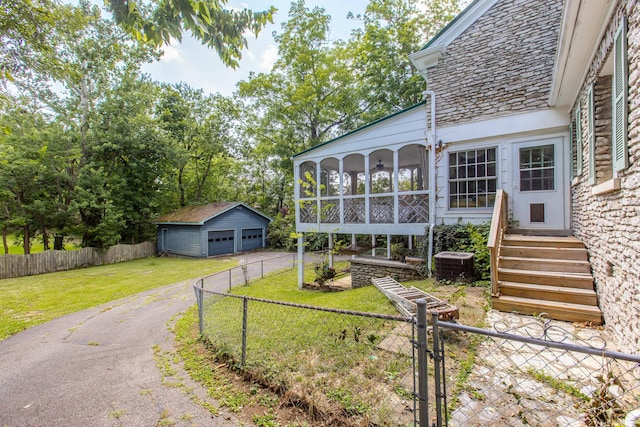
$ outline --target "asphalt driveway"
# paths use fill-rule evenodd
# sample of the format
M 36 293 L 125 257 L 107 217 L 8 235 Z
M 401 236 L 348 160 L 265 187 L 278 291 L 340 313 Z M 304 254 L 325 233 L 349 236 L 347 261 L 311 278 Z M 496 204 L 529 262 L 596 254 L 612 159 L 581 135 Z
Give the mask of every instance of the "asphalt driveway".
M 27 330 L 0 342 L 0 426 L 22 427 L 33 426 L 150 426 L 163 425 L 186 426 L 238 426 L 237 422 L 232 415 L 222 412 L 214 417 L 206 410 L 193 402 L 192 395 L 210 401 L 203 389 L 191 381 L 188 375 L 178 365 L 176 375 L 171 378 L 185 386 L 171 387 L 162 384 L 162 374 L 156 366 L 153 353 L 171 352 L 173 348 L 173 337 L 167 325 L 175 314 L 182 312 L 195 303 L 192 279 L 139 294 L 66 316 Z M 238 255 L 239 262 L 249 263 L 281 256 L 281 261 L 263 262 L 265 273 L 291 264 L 291 257 L 282 258 L 282 253 L 258 252 Z M 206 288 L 223 291 L 229 287 L 227 282 L 217 285 L 208 283 Z M 231 280 L 236 283 L 243 279 L 241 274 Z

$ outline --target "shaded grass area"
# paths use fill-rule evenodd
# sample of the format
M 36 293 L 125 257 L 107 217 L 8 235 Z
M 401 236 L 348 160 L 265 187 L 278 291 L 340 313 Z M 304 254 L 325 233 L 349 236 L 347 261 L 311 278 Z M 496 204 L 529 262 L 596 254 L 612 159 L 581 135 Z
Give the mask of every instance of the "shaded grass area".
M 207 259 L 154 258 L 146 258 L 137 260 L 108 265 L 40 275 L 0 280 L 0 340 L 28 328 L 64 315 L 151 289 L 214 273 L 237 265 L 237 261 L 229 258 Z
M 15 234 L 7 233 L 8 255 L 24 255 L 24 249 L 21 240 L 17 239 Z M 44 244 L 42 238 L 35 238 L 31 239 L 31 245 L 30 252 L 33 253 L 44 252 Z M 64 250 L 75 250 L 80 249 L 80 246 L 75 244 L 67 239 L 64 240 Z M 0 256 L 5 254 L 4 249 L 0 241 Z M 51 249 L 53 249 L 53 236 L 51 236 L 49 244 Z

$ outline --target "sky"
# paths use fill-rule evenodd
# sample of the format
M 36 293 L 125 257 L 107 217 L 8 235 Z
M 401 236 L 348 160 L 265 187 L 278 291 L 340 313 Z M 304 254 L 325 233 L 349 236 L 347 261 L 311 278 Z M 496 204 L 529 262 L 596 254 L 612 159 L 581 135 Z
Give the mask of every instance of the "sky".
M 268 24 L 260 33 L 257 40 L 253 34 L 247 35 L 248 47 L 243 50 L 239 67 L 235 69 L 225 67 L 214 50 L 204 47 L 197 41 L 186 36 L 181 43 L 175 41 L 169 46 L 163 46 L 164 55 L 160 61 L 143 66 L 142 71 L 150 75 L 155 80 L 168 83 L 184 82 L 194 88 L 201 88 L 207 93 L 219 93 L 228 97 L 235 91 L 237 82 L 247 79 L 251 71 L 258 73 L 270 71 L 277 56 L 277 46 L 272 36 L 273 31 L 281 33 L 281 23 L 288 21 L 288 13 L 291 0 L 253 0 L 249 2 L 237 0 L 230 0 L 229 5 L 235 8 L 247 8 L 257 11 L 265 10 L 271 5 L 279 9 L 274 18 L 274 24 Z M 322 6 L 331 17 L 331 38 L 348 40 L 351 29 L 360 25 L 359 21 L 345 19 L 349 11 L 355 15 L 364 13 L 368 0 L 306 0 L 306 7 L 310 9 L 316 6 Z

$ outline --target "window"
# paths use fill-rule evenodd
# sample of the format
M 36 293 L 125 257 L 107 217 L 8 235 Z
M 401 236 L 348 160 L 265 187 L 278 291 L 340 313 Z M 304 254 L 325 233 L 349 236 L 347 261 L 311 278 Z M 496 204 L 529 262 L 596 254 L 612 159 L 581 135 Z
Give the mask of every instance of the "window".
M 494 205 L 497 183 L 496 147 L 449 153 L 449 208 L 488 208 Z
M 520 191 L 524 191 L 555 190 L 555 161 L 554 144 L 544 146 L 520 148 Z
M 613 102 L 612 109 L 612 141 L 613 167 L 616 172 L 626 169 L 628 165 L 627 140 L 627 128 L 628 106 L 627 99 L 628 81 L 626 19 L 623 19 L 614 36 L 614 46 L 613 50 L 614 58 L 614 66 L 612 88 L 612 98 Z

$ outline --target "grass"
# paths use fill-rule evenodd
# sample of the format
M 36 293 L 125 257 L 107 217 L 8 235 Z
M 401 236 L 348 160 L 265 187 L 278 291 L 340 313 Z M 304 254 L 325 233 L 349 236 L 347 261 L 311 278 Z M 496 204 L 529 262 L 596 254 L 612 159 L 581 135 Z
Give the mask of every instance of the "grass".
M 211 325 L 207 332 L 214 354 L 255 382 L 280 393 L 316 415 L 316 419 L 329 420 L 341 425 L 356 425 L 371 423 L 378 425 L 404 424 L 412 421 L 411 404 L 412 367 L 410 345 L 400 345 L 404 350 L 384 350 L 379 346 L 384 339 L 406 344 L 411 336 L 411 326 L 405 322 L 339 313 L 332 313 L 254 301 L 248 301 L 246 348 L 246 364 L 241 363 L 240 332 L 238 326 L 242 324 L 242 298 L 221 297 L 216 304 L 210 304 L 204 319 Z M 372 285 L 339 293 L 330 293 L 296 289 L 296 271 L 286 271 L 254 282 L 250 285 L 232 289 L 235 294 L 320 307 L 371 313 L 398 315 L 397 310 L 389 300 Z M 427 288 L 433 287 L 433 281 L 423 281 L 414 283 Z M 313 273 L 310 269 L 305 276 L 308 282 L 312 279 Z M 345 266 L 338 264 L 338 271 Z
M 247 307 L 246 363 L 241 363 L 241 332 L 243 304 L 240 298 L 212 298 L 204 317 L 209 327 L 206 333 L 215 355 L 251 379 L 286 396 L 325 420 L 330 419 L 344 425 L 367 423 L 383 425 L 410 423 L 413 373 L 411 366 L 411 327 L 403 322 L 310 310 L 249 300 Z M 355 311 L 397 315 L 397 310 L 385 296 L 372 286 L 336 293 L 327 293 L 296 289 L 296 271 L 286 271 L 234 289 L 235 294 L 286 302 Z M 437 286 L 432 280 L 422 280 L 404 284 L 414 286 L 457 305 L 465 322 L 480 326 L 484 321 L 487 297 L 485 289 L 462 286 Z M 469 370 L 474 363 L 476 343 L 464 334 L 444 333 L 448 356 L 454 361 L 449 367 L 447 374 L 457 379 L 455 388 L 460 389 L 466 383 Z M 313 271 L 305 272 L 305 281 L 312 281 Z M 396 341 L 398 347 L 380 344 L 384 341 Z
M 61 316 L 135 294 L 147 290 L 183 281 L 189 278 L 196 278 L 236 266 L 237 261 L 227 258 L 211 259 L 145 258 L 137 260 L 108 265 L 40 275 L 0 280 L 0 340 L 33 326 L 43 323 Z
M 7 233 L 7 242 L 10 255 L 23 255 L 24 251 L 22 241 L 17 238 L 15 234 L 11 233 Z M 30 252 L 33 253 L 44 252 L 44 244 L 41 238 L 32 238 Z M 81 247 L 65 238 L 64 246 L 65 250 L 76 250 Z M 53 249 L 53 236 L 51 236 L 49 243 L 50 249 Z M 0 256 L 5 254 L 3 249 L 0 243 Z

